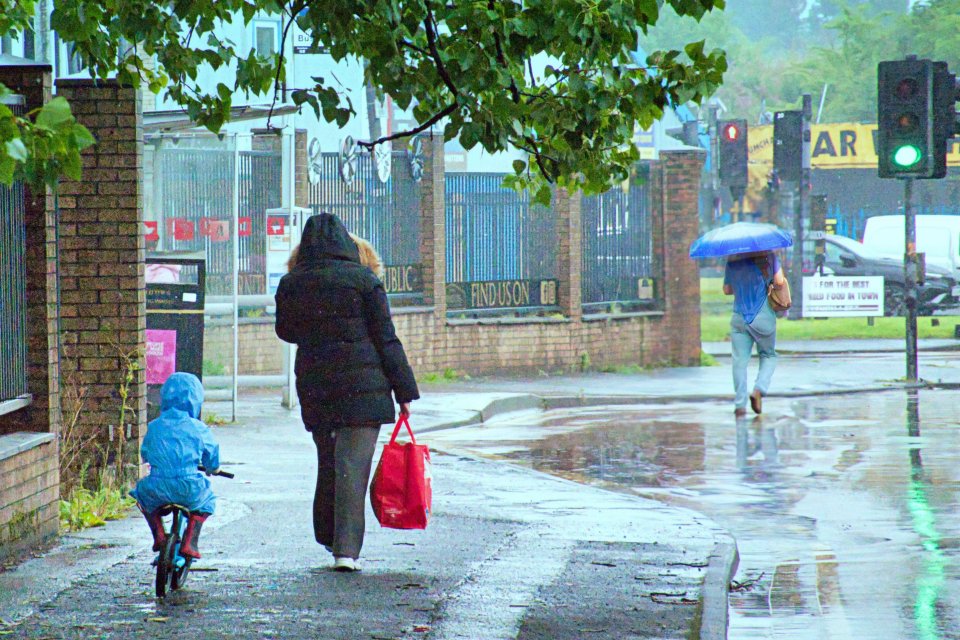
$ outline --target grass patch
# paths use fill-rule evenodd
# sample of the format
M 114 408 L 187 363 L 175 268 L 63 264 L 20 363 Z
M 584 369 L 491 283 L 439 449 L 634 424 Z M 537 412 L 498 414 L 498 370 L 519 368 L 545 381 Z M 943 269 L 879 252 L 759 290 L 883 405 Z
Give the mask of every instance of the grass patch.
M 793 320 L 779 319 L 777 326 L 777 340 L 829 340 L 852 339 L 903 339 L 905 335 L 905 319 L 901 317 L 875 317 L 873 326 L 869 326 L 867 317 L 810 319 Z M 705 342 L 729 341 L 729 325 L 734 297 L 722 294 L 722 277 L 704 277 L 700 279 L 701 289 L 701 339 Z M 954 339 L 954 326 L 960 323 L 960 316 L 918 317 L 918 338 L 937 339 Z M 939 326 L 934 326 L 932 320 L 938 321 Z
M 718 366 L 719 364 L 715 358 L 710 354 L 702 350 L 700 352 L 700 366 L 705 367 Z
M 218 376 L 225 375 L 226 369 L 225 365 L 219 362 L 206 359 L 202 361 L 202 374 L 205 376 Z
M 867 318 L 852 318 L 809 319 L 793 320 L 780 319 L 777 324 L 777 340 L 829 340 L 852 339 L 903 339 L 905 335 L 905 319 L 898 317 L 875 317 L 873 326 L 867 325 Z M 730 310 L 723 314 L 702 314 L 701 319 L 701 339 L 705 342 L 729 341 Z M 936 316 L 940 326 L 933 326 L 930 317 L 918 318 L 918 337 L 922 339 L 949 339 L 954 337 L 954 325 L 960 324 L 960 316 Z
M 61 529 L 65 531 L 78 531 L 86 528 L 105 525 L 106 521 L 120 519 L 126 516 L 128 511 L 137 504 L 125 491 L 115 487 L 107 479 L 105 474 L 101 475 L 96 487 L 92 489 L 84 487 L 85 469 L 81 473 L 80 481 L 72 490 L 65 501 L 61 499 L 59 512 Z
M 420 380 L 425 383 L 435 384 L 442 383 L 449 383 L 464 380 L 468 380 L 471 378 L 466 374 L 462 374 L 451 368 L 447 368 L 441 373 L 431 372 L 421 376 Z
M 204 423 L 211 427 L 216 426 L 223 426 L 229 424 L 229 420 L 222 416 L 214 412 L 204 412 L 202 419 Z

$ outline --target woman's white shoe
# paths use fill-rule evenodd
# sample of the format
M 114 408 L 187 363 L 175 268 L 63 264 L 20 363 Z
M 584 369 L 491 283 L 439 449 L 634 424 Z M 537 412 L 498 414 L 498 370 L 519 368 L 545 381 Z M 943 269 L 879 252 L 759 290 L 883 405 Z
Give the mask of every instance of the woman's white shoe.
M 345 557 L 335 557 L 334 570 L 340 572 L 354 572 L 360 570 L 356 562 L 353 558 Z

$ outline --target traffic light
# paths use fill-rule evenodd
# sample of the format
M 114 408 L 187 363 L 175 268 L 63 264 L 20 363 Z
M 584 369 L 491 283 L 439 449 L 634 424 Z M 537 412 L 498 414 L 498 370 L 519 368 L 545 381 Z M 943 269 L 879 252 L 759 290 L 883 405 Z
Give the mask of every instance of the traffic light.
M 800 182 L 802 173 L 803 117 L 802 111 L 784 111 L 774 113 L 774 129 L 773 166 L 780 180 L 795 182 Z
M 877 139 L 878 173 L 881 178 L 903 178 L 936 179 L 946 176 L 947 141 L 955 132 L 955 103 L 956 99 L 955 76 L 949 72 L 946 63 L 912 57 L 904 60 L 879 62 L 878 67 L 878 135 Z
M 741 191 L 746 187 L 748 182 L 747 163 L 748 159 L 747 142 L 748 129 L 746 120 L 739 119 L 722 121 L 718 122 L 719 128 L 719 177 L 722 183 L 734 192 Z

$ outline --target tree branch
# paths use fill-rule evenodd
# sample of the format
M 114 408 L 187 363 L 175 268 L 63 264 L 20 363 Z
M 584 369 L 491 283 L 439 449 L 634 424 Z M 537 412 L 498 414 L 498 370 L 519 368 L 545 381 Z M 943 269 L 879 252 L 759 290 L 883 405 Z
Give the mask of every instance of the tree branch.
M 439 54 L 437 46 L 437 34 L 435 28 L 435 21 L 433 13 L 428 0 L 424 2 L 427 13 L 427 18 L 424 22 L 428 43 L 432 58 L 439 74 L 445 85 L 455 97 L 459 94 L 459 90 L 453 82 Z
M 284 26 L 277 58 L 277 69 L 274 81 L 274 94 L 268 114 L 266 124 L 266 128 L 270 130 L 272 118 L 278 98 L 280 76 L 285 63 L 285 45 L 288 35 L 289 30 L 303 6 L 301 2 L 298 1 L 293 3 L 288 20 Z
M 384 136 L 372 141 L 366 142 L 356 142 L 360 146 L 369 149 L 373 149 L 376 145 L 396 139 L 412 136 L 422 132 L 431 127 L 431 126 L 452 113 L 457 109 L 457 103 L 452 103 L 439 112 L 435 114 L 423 123 L 411 129 Z
M 398 46 L 407 48 L 417 52 L 424 56 L 429 58 L 432 57 L 430 52 L 404 39 L 401 39 L 397 41 Z

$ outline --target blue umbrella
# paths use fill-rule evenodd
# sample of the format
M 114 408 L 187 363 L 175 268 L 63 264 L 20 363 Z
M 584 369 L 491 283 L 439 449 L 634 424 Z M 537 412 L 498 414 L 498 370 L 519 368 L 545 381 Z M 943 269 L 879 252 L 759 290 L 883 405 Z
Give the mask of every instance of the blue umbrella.
M 709 231 L 693 242 L 689 252 L 690 258 L 717 258 L 737 254 L 765 251 L 792 246 L 793 239 L 790 233 L 772 224 L 748 222 L 737 222 Z

